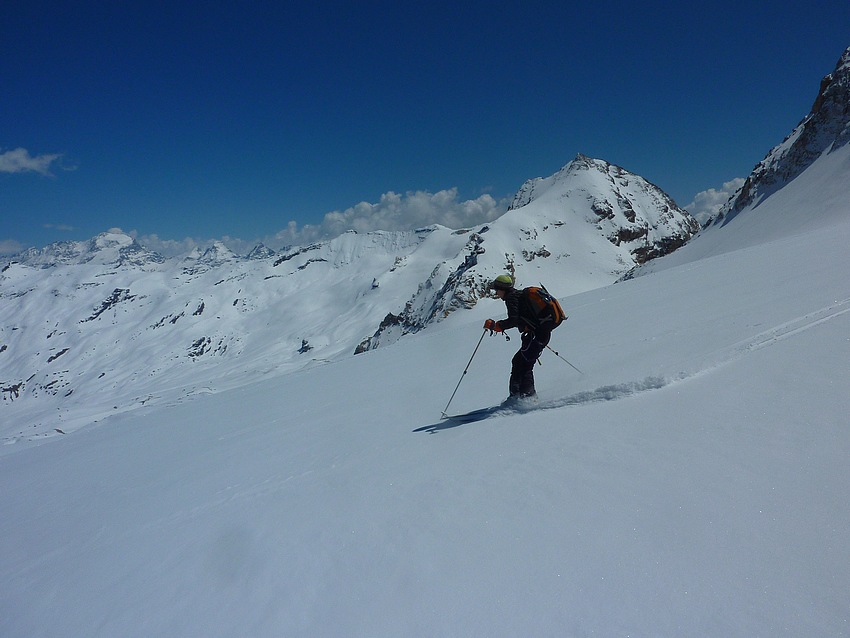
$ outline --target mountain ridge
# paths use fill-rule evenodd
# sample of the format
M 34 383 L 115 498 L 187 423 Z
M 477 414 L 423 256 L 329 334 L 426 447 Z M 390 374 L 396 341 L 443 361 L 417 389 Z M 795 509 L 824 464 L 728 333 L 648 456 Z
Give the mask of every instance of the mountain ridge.
M 784 140 L 768 152 L 764 159 L 756 165 L 741 187 L 718 212 L 714 217 L 706 221 L 706 226 L 727 224 L 744 210 L 756 208 L 766 199 L 793 181 L 818 159 L 847 145 L 850 140 L 850 46 L 839 58 L 833 71 L 821 80 L 819 90 L 810 111 Z

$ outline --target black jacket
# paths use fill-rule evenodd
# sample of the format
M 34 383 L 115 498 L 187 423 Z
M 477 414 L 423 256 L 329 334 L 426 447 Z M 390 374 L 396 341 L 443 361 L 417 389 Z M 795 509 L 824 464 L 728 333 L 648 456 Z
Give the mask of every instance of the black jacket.
M 523 318 L 524 305 L 523 300 L 523 291 L 519 289 L 513 288 L 506 292 L 504 299 L 506 305 L 508 317 L 498 322 L 503 331 L 512 328 L 517 327 L 523 332 L 531 330 L 531 327 L 526 319 Z

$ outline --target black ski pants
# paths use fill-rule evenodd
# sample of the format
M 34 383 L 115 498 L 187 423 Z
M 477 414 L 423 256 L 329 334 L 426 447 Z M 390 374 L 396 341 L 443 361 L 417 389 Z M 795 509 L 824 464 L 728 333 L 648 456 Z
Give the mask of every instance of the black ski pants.
M 551 331 L 539 330 L 535 332 L 527 332 L 522 334 L 520 348 L 513 357 L 509 386 L 510 396 L 531 396 L 536 394 L 533 371 L 534 366 L 542 352 L 549 342 L 551 335 Z

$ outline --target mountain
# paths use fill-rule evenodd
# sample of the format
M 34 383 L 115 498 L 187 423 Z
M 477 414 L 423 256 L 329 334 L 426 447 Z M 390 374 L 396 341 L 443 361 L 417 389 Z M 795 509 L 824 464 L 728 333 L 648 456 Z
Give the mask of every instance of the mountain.
M 724 224 L 707 227 L 676 252 L 641 265 L 636 278 L 560 296 L 571 316 L 550 342 L 584 374 L 545 351 L 536 373 L 540 402 L 529 409 L 467 425 L 441 421 L 440 412 L 456 387 L 453 412 L 493 405 L 505 397 L 508 368 L 517 343 L 482 335 L 482 320 L 504 310 L 499 300 L 482 299 L 392 346 L 352 357 L 348 349 L 389 303 L 424 289 L 434 267 L 453 274 L 469 259 L 468 270 L 513 262 L 525 281 L 562 271 L 561 291 L 613 277 L 608 246 L 621 250 L 583 216 L 548 209 L 540 188 L 502 223 L 459 233 L 436 227 L 407 233 L 352 234 L 256 260 L 196 268 L 198 259 L 146 265 L 7 266 L 0 284 L 0 375 L 22 366 L 22 356 L 68 379 L 74 392 L 51 404 L 38 422 L 39 399 L 0 405 L 0 635 L 113 637 L 444 636 L 847 636 L 850 581 L 850 456 L 848 342 L 850 331 L 850 210 L 850 157 L 846 145 L 816 157 L 795 179 Z M 241 340 L 214 354 L 218 341 L 201 339 L 189 364 L 182 339 L 244 324 Z M 550 215 L 577 234 L 568 254 L 551 250 L 557 228 Z M 336 340 L 341 350 L 330 365 L 300 364 Z M 324 324 L 328 343 L 288 340 L 288 336 Z M 528 229 L 507 256 L 495 256 L 502 234 Z M 532 249 L 545 228 L 547 258 Z M 146 329 L 127 333 L 130 317 Z M 78 348 L 88 355 L 65 366 Z M 173 357 L 160 348 L 179 343 Z
M 139 244 L 132 238 L 122 232 L 113 230 L 99 235 L 87 241 L 67 242 L 58 242 L 41 249 L 32 248 L 13 257 L 11 261 L 35 267 L 50 268 L 67 265 L 91 264 L 138 267 L 142 268 L 148 265 L 164 263 L 164 258 L 156 252 L 148 250 Z
M 483 228 L 453 230 L 437 226 L 406 232 L 346 233 L 334 239 L 274 252 L 261 246 L 241 258 L 219 241 L 180 258 L 164 259 L 117 230 L 104 233 L 87 242 L 70 242 L 21 253 L 0 274 L 0 390 L 13 437 L 68 431 L 80 424 L 113 412 L 242 384 L 269 373 L 295 370 L 384 346 L 448 318 L 458 309 L 471 309 L 488 294 L 488 282 L 499 273 L 511 271 L 523 286 L 543 281 L 555 295 L 570 295 L 614 282 L 626 270 L 682 245 L 699 226 L 655 186 L 617 166 L 580 155 L 551 177 L 526 182 L 508 213 Z
M 528 180 L 516 195 L 507 213 L 491 224 L 475 231 L 455 231 L 470 237 L 458 257 L 435 268 L 399 314 L 387 314 L 377 331 L 357 348 L 362 351 L 418 330 L 460 308 L 472 308 L 487 292 L 488 283 L 499 273 L 510 272 L 520 285 L 532 285 L 542 280 L 555 295 L 573 294 L 611 283 L 634 266 L 670 253 L 685 244 L 699 229 L 698 223 L 656 186 L 618 166 L 580 154 L 553 176 Z
M 620 167 L 579 154 L 574 161 L 549 178 L 537 178 L 526 182 L 514 198 L 509 210 L 520 209 L 535 202 L 553 209 L 568 203 L 575 210 L 585 201 L 595 217 L 591 218 L 611 243 L 618 247 L 625 246 L 635 263 L 640 264 L 672 252 L 686 243 L 699 230 L 696 221 L 658 187 Z
M 810 112 L 784 140 L 770 151 L 767 155 L 754 169 L 741 188 L 708 224 L 726 224 L 744 211 L 755 209 L 798 177 L 818 160 L 842 150 L 850 140 L 850 47 L 839 59 L 833 72 L 822 79 L 819 91 Z
M 246 257 L 248 259 L 266 259 L 274 256 L 277 253 L 272 249 L 267 247 L 261 243 L 254 247 Z
M 633 278 L 680 266 L 686 263 L 759 245 L 771 241 L 784 241 L 789 235 L 809 233 L 818 228 L 829 228 L 848 219 L 850 196 L 850 110 L 850 47 L 840 57 L 834 71 L 822 79 L 811 111 L 782 142 L 773 148 L 762 161 L 757 164 L 740 189 L 684 248 L 672 254 L 634 268 L 623 278 Z

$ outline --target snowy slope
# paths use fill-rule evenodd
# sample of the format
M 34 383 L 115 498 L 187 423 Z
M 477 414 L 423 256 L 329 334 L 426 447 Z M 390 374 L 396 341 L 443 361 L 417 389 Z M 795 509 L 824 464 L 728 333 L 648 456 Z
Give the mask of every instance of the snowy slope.
M 643 266 L 636 277 L 617 284 L 558 291 L 571 318 L 553 334 L 552 345 L 585 373 L 581 375 L 547 351 L 537 372 L 538 408 L 462 426 L 438 419 L 459 378 L 463 378 L 452 412 L 495 404 L 503 398 L 515 342 L 488 336 L 463 376 L 486 316 L 503 316 L 503 304 L 486 298 L 394 345 L 287 372 L 285 366 L 239 373 L 234 365 L 209 366 L 235 377 L 229 390 L 167 394 L 61 437 L 11 436 L 0 450 L 0 635 L 15 638 L 38 636 L 306 636 L 844 636 L 850 635 L 850 427 L 850 279 L 850 211 L 846 152 L 837 147 L 814 158 L 790 183 L 732 219 L 705 230 L 678 252 Z M 545 209 L 546 189 L 539 189 L 503 221 L 531 243 L 559 229 Z M 446 233 L 459 247 L 451 272 L 498 251 L 474 252 L 480 238 L 499 246 L 500 229 L 479 235 Z M 361 278 L 347 282 L 316 257 L 339 253 L 314 247 L 284 262 L 338 282 L 338 295 Z M 216 283 L 213 269 L 199 269 L 176 286 L 206 281 L 195 293 L 227 285 L 230 298 L 247 279 Z M 407 239 L 408 258 L 445 245 L 428 243 L 439 230 Z M 75 286 L 53 285 L 82 297 L 90 292 L 89 279 L 65 274 Z M 552 261 L 516 259 L 526 281 Z M 343 236 L 340 254 L 369 255 L 355 236 Z M 127 299 L 119 294 L 104 315 L 114 321 Z M 22 291 L 26 278 L 15 265 L 4 273 Z M 238 312 L 225 302 L 215 313 Z M 99 327 L 112 339 L 108 320 Z
M 808 168 L 762 205 L 745 209 L 727 224 L 716 224 L 703 229 L 693 241 L 674 253 L 636 268 L 629 276 L 636 276 L 676 266 L 707 257 L 732 252 L 757 245 L 808 233 L 818 229 L 829 229 L 844 223 L 850 213 L 850 190 L 846 185 L 850 171 L 850 144 L 815 159 Z M 813 246 L 810 257 L 814 260 L 822 259 L 819 250 Z
M 548 352 L 537 374 L 542 406 L 533 412 L 451 428 L 438 417 L 480 335 L 480 318 L 501 313 L 499 301 L 482 301 L 460 321 L 444 323 L 386 349 L 224 392 L 129 411 L 34 448 L 24 441 L 0 449 L 0 634 L 7 636 L 466 636 L 696 635 L 717 637 L 847 635 L 850 582 L 850 465 L 850 376 L 850 285 L 847 280 L 850 221 L 846 215 L 802 233 L 798 227 L 758 242 L 758 227 L 741 226 L 743 247 L 563 299 L 572 316 L 554 335 L 553 346 L 585 372 L 582 377 Z M 513 344 L 487 337 L 452 406 L 459 411 L 501 400 Z M 795 212 L 773 205 L 771 219 L 793 220 Z M 836 182 L 825 195 L 833 198 L 847 182 Z
M 450 428 L 438 418 L 480 334 L 480 317 L 499 314 L 499 301 L 482 302 L 454 327 L 447 322 L 386 349 L 218 394 L 136 410 L 37 447 L 5 446 L 0 463 L 0 634 L 12 638 L 36 636 L 565 636 L 614 635 L 668 636 L 847 635 L 850 584 L 849 413 L 850 289 L 847 281 L 850 226 L 846 221 L 567 298 L 571 319 L 555 333 L 553 345 L 586 373 L 583 377 L 548 353 L 538 373 L 541 410 Z M 513 343 L 487 337 L 453 405 L 457 410 L 491 404 L 502 399 Z

